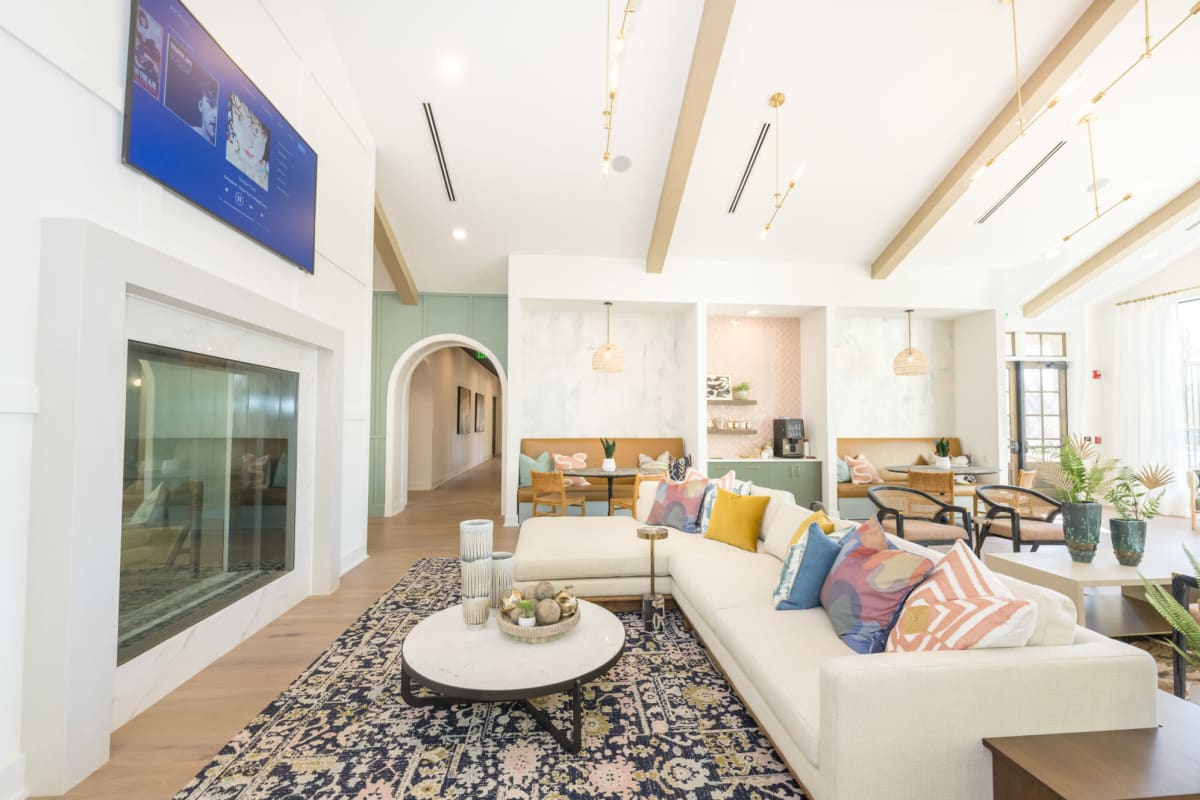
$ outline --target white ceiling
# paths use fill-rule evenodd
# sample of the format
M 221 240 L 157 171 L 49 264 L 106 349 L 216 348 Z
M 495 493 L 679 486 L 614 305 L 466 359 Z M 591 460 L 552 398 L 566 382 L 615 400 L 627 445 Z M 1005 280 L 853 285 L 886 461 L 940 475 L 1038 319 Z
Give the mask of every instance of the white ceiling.
M 447 0 L 422 4 L 392 0 L 325 0 L 325 10 L 379 148 L 378 187 L 420 291 L 503 292 L 508 254 L 645 257 L 699 20 L 702 0 L 640 0 L 622 65 L 612 151 L 634 161 L 629 172 L 601 175 L 605 0 L 531 0 L 509 4 Z M 669 257 L 838 264 L 852 270 L 870 263 L 1013 93 L 1009 7 L 997 0 L 858 0 L 853 3 L 744 0 L 737 5 L 682 205 Z M 1101 104 L 1095 129 L 1098 173 L 1112 181 L 1101 197 L 1105 207 L 1130 190 L 1137 197 L 1096 224 L 1051 262 L 1042 253 L 1091 214 L 1086 132 L 1073 124 L 1093 92 L 1134 59 L 1142 38 L 1140 9 L 1128 18 L 1083 68 L 1083 84 L 984 175 L 899 268 L 923 265 L 1029 274 L 1031 294 L 1099 249 L 1200 176 L 1200 110 L 1192 83 L 1200 71 L 1200 22 L 1191 21 Z M 774 120 L 766 99 L 774 90 L 787 93 L 781 124 L 783 180 L 803 161 L 808 168 L 765 242 L 757 236 L 769 213 L 774 180 L 774 140 L 769 138 L 735 215 L 726 212 L 761 123 Z M 1021 63 L 1029 75 L 1090 3 L 1086 0 L 1020 4 Z M 446 201 L 420 104 L 433 103 L 459 202 Z M 1061 137 L 1069 143 L 984 226 L 974 221 Z M 1183 17 L 1194 0 L 1154 0 L 1152 11 L 1156 35 Z M 1197 230 L 1164 243 L 1160 257 L 1188 249 Z M 457 78 L 442 73 L 448 57 L 461 65 Z M 469 231 L 466 242 L 450 238 L 455 226 Z M 1146 275 L 1141 260 L 1124 271 Z

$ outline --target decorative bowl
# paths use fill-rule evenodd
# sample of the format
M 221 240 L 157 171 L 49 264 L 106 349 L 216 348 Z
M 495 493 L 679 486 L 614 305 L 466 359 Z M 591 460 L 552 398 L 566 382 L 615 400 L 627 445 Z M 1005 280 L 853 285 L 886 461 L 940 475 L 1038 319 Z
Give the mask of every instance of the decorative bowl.
M 565 635 L 578 624 L 581 613 L 577 612 L 552 624 L 523 627 L 508 620 L 502 614 L 495 617 L 500 631 L 511 638 L 533 644 L 553 641 Z

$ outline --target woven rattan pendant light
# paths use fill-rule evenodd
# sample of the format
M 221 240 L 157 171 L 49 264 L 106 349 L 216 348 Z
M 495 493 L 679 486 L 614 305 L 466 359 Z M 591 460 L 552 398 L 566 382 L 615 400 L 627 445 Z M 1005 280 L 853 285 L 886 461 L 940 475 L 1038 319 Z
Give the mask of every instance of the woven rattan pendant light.
M 894 374 L 898 376 L 919 376 L 928 374 L 929 370 L 928 359 L 923 353 L 912 346 L 912 317 L 913 309 L 909 309 L 904 312 L 908 315 L 908 346 L 897 354 L 893 363 Z
M 624 368 L 624 358 L 623 353 L 619 347 L 611 343 L 611 313 L 612 301 L 606 301 L 607 323 L 606 343 L 595 350 L 592 360 L 592 370 L 603 372 L 621 372 Z

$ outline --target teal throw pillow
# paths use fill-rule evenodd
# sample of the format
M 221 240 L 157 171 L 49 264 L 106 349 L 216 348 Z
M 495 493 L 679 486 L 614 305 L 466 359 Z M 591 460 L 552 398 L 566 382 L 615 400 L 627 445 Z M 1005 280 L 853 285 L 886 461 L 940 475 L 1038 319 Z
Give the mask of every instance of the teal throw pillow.
M 535 459 L 524 454 L 519 454 L 519 487 L 525 487 L 533 485 L 531 471 L 548 472 L 552 471 L 553 462 L 550 452 L 544 452 Z
M 851 481 L 851 477 L 849 467 L 845 460 L 839 456 L 836 463 L 837 477 L 837 483 L 847 483 Z
M 288 455 L 285 451 L 280 458 L 271 482 L 271 488 L 281 488 L 286 489 L 288 485 Z
M 800 541 L 790 547 L 784 562 L 780 580 L 774 594 L 776 610 L 810 609 L 819 606 L 821 589 L 831 569 L 841 550 L 840 544 L 822 531 L 819 524 L 814 521 Z

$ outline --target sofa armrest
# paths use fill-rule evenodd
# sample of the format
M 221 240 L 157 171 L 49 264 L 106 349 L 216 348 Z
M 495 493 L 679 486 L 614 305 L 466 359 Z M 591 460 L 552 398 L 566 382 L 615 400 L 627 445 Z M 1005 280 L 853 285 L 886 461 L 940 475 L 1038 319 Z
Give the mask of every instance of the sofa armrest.
M 980 741 L 986 737 L 1155 727 L 1157 672 L 1154 660 L 1145 652 L 1078 627 L 1074 645 L 924 653 L 889 653 L 832 658 L 822 664 L 819 768 L 831 791 L 830 798 L 901 797 L 944 798 L 989 797 L 991 793 L 991 757 Z

